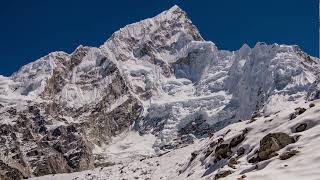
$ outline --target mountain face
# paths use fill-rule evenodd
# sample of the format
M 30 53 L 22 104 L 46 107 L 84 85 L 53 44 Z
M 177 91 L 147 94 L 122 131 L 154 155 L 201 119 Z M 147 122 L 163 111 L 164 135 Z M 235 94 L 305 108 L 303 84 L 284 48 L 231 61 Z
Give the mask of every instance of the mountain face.
M 54 174 L 76 172 L 100 167 L 107 169 L 91 179 L 120 179 L 133 174 L 114 175 L 116 167 L 122 170 L 134 166 L 145 167 L 141 160 L 152 157 L 161 161 L 172 161 L 179 165 L 158 171 L 156 167 L 157 162 L 150 160 L 147 171 L 135 177 L 159 179 L 158 175 L 170 172 L 167 179 L 172 179 L 175 175 L 191 179 L 207 178 L 213 176 L 220 176 L 218 172 L 235 153 L 235 149 L 245 139 L 247 145 L 243 149 L 247 162 L 252 156 L 250 164 L 274 157 L 275 150 L 269 150 L 268 145 L 274 147 L 269 138 L 278 142 L 277 150 L 298 140 L 288 135 L 285 128 L 289 126 L 285 118 L 289 116 L 291 120 L 302 114 L 299 110 L 290 115 L 289 109 L 310 101 L 317 103 L 320 96 L 320 60 L 305 53 L 297 46 L 258 43 L 252 48 L 245 44 L 237 51 L 219 50 L 214 43 L 203 39 L 197 29 L 179 7 L 175 6 L 170 9 L 152 18 L 128 25 L 116 32 L 100 48 L 80 46 L 72 53 L 55 52 L 24 66 L 10 77 L 0 76 L 0 179 L 17 179 Z M 317 107 L 307 112 L 306 121 L 299 116 L 301 124 L 305 123 L 307 128 L 299 127 L 303 130 L 316 126 L 319 121 L 316 116 Z M 274 133 L 264 138 L 263 143 L 255 142 L 255 133 L 259 138 L 278 127 L 283 126 L 281 134 Z M 203 172 L 199 169 L 205 169 L 204 175 L 191 177 L 194 172 Z M 222 172 L 221 177 L 233 173 L 231 170 Z M 257 151 L 257 158 L 252 151 L 255 147 Z M 193 165 L 197 160 L 203 164 Z M 156 171 L 157 176 L 148 176 Z M 97 174 L 97 169 L 89 174 Z M 270 125 L 263 125 L 266 120 Z M 235 133 L 241 129 L 242 133 Z

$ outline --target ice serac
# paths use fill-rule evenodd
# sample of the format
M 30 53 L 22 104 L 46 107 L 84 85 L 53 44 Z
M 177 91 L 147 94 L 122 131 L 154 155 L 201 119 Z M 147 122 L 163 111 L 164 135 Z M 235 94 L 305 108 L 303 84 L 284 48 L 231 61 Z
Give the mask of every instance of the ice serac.
M 285 108 L 306 100 L 314 100 L 320 98 L 319 77 L 320 67 L 319 60 L 304 53 L 298 46 L 258 43 L 252 48 L 245 44 L 237 51 L 219 50 L 214 43 L 204 40 L 185 12 L 175 5 L 174 7 L 154 17 L 127 26 L 114 33 L 100 48 L 80 46 L 72 53 L 54 52 L 36 61 L 24 66 L 10 77 L 0 76 L 0 135 L 0 176 L 10 179 L 80 171 L 100 166 L 106 166 L 127 159 L 133 160 L 142 156 L 146 156 L 136 143 L 151 146 L 144 149 L 151 150 L 153 155 L 177 149 L 208 136 L 232 123 L 258 116 L 269 116 Z M 141 137 L 141 142 L 131 137 L 136 131 Z
M 257 43 L 256 45 L 246 57 L 240 57 L 239 60 L 235 60 L 234 64 L 232 65 L 238 67 L 230 70 L 230 74 L 226 82 L 228 89 L 233 95 L 234 103 L 238 104 L 239 108 L 236 117 L 240 119 L 249 117 L 253 113 L 257 113 L 262 110 L 265 113 L 270 113 L 278 110 L 282 107 L 274 107 L 274 104 L 270 105 L 269 103 L 276 99 L 288 102 L 293 102 L 301 98 L 305 98 L 305 94 L 310 86 L 317 78 L 319 66 L 319 60 L 311 60 L 311 56 L 306 56 L 297 46 L 277 45 L 278 44 L 268 45 L 264 43 Z M 244 48 L 241 48 L 238 54 L 242 54 Z M 241 65 L 240 61 L 246 62 Z M 244 51 L 248 53 L 249 49 Z

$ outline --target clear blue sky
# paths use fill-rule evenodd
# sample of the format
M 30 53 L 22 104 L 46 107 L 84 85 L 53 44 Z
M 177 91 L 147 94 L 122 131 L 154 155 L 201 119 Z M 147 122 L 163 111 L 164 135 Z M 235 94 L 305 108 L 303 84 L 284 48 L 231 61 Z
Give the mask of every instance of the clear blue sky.
M 314 56 L 318 56 L 319 37 L 318 32 L 318 0 L 193 0 L 119 0 L 115 1 L 107 0 L 37 0 L 0 0 L 0 74 L 9 75 L 23 65 L 39 58 L 53 51 L 61 50 L 70 53 L 80 44 L 91 46 L 99 46 L 115 31 L 126 25 L 155 15 L 167 9 L 176 4 L 185 10 L 204 38 L 213 42 L 221 49 L 237 50 L 244 42 L 252 46 L 260 40 L 268 43 L 291 44 L 297 44 L 305 51 Z

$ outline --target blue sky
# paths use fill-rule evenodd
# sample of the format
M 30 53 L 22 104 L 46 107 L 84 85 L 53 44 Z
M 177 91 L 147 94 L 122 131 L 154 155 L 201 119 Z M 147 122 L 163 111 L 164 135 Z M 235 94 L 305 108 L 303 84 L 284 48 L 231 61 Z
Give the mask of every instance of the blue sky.
M 60 50 L 70 53 L 80 44 L 91 46 L 100 46 L 115 31 L 126 25 L 155 15 L 167 9 L 176 4 L 185 10 L 204 38 L 213 42 L 221 49 L 238 50 L 244 42 L 252 46 L 260 40 L 268 43 L 291 44 L 297 44 L 305 51 L 314 56 L 318 56 L 319 43 L 318 26 L 318 0 L 202 0 L 120 0 L 116 1 L 98 0 L 32 0 L 28 1 L 18 0 L 0 0 L 0 74 L 9 75 L 25 64 L 44 56 L 50 52 Z

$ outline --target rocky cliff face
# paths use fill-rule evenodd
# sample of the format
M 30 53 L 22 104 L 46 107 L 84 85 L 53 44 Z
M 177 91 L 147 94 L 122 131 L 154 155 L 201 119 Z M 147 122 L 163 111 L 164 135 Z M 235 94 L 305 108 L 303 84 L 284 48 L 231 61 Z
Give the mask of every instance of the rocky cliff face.
M 114 137 L 118 137 L 130 131 L 154 135 L 153 149 L 158 153 L 192 143 L 195 139 L 205 137 L 231 123 L 254 116 L 270 115 L 284 108 L 284 104 L 291 105 L 304 100 L 313 100 L 319 98 L 319 82 L 320 60 L 310 56 L 301 51 L 298 46 L 258 43 L 252 48 L 245 45 L 237 51 L 232 52 L 218 49 L 214 43 L 203 40 L 197 29 L 187 17 L 186 13 L 176 6 L 153 18 L 129 25 L 116 32 L 99 48 L 79 46 L 73 53 L 55 52 L 23 67 L 10 77 L 0 77 L 0 176 L 7 179 L 18 179 L 26 177 L 86 170 L 97 166 L 97 160 L 101 161 L 101 157 L 94 149 L 108 146 Z
M 21 172 L 21 177 L 35 176 L 84 170 L 94 167 L 94 158 L 92 151 L 94 145 L 108 144 L 111 137 L 130 129 L 133 123 L 140 115 L 143 109 L 141 104 L 130 92 L 116 65 L 105 57 L 97 48 L 80 47 L 70 55 L 54 53 L 22 68 L 19 72 L 12 76 L 13 81 L 18 82 L 8 89 L 15 89 L 14 97 L 21 98 L 23 104 L 3 104 L 1 110 L 1 128 L 2 142 L 1 146 L 3 162 Z M 97 64 L 95 68 L 83 69 L 83 66 L 90 63 Z M 42 64 L 46 65 L 48 69 L 43 69 Z M 5 177 L 7 172 L 3 171 Z

